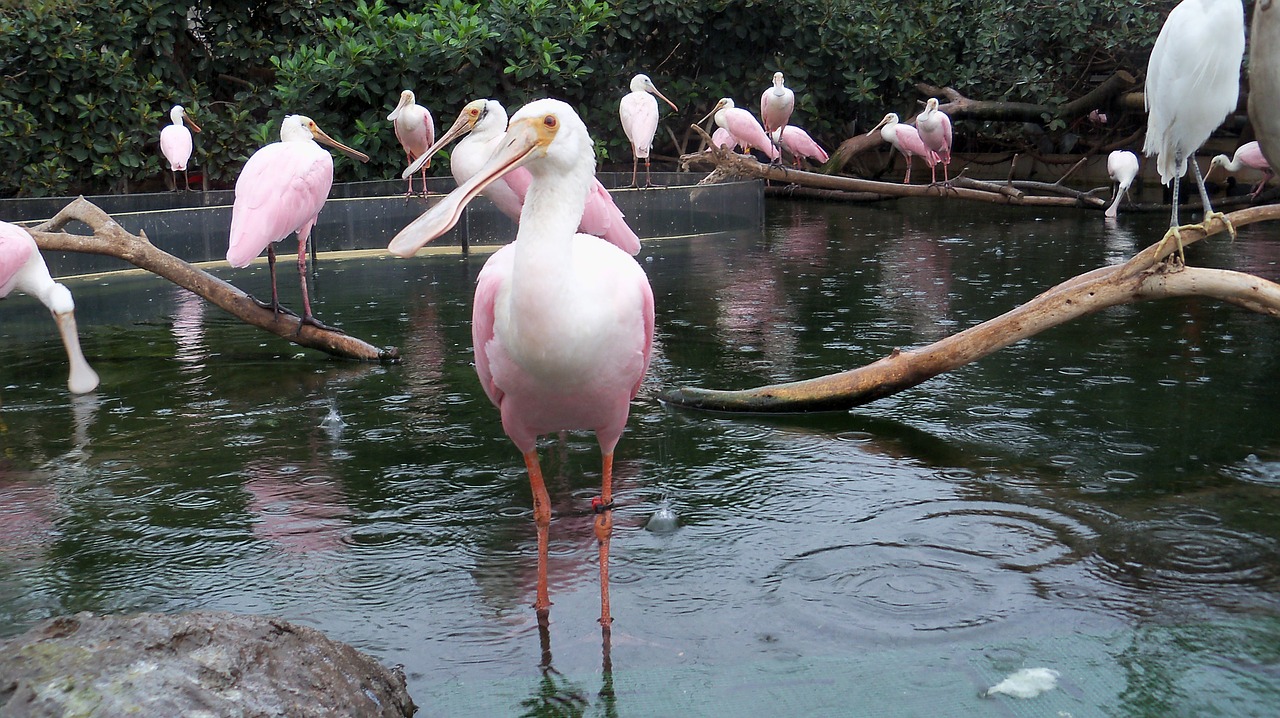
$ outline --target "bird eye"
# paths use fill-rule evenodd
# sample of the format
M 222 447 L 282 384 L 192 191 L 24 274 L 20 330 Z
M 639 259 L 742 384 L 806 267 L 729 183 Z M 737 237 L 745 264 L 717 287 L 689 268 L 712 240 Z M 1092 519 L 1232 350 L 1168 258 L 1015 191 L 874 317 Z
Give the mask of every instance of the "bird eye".
M 553 115 L 548 115 L 544 117 L 544 125 L 549 129 L 555 129 L 557 125 L 557 118 Z

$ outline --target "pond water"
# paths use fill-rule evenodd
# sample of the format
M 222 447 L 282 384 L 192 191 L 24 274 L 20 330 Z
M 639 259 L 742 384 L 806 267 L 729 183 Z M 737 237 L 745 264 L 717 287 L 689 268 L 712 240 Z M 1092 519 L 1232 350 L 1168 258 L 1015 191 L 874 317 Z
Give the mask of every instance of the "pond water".
M 405 670 L 421 715 L 1044 715 L 1266 715 L 1280 702 L 1280 323 L 1195 298 L 1116 308 L 1051 331 L 908 391 L 847 413 L 763 418 L 696 413 L 664 406 L 655 397 L 676 386 L 742 388 L 847 369 L 989 319 L 1077 272 L 1121 260 L 1160 236 L 1165 215 L 1125 216 L 1110 226 L 1094 213 L 1002 208 L 922 199 L 861 206 L 770 200 L 765 230 L 651 241 L 640 254 L 657 298 L 656 358 L 616 454 L 611 641 L 602 642 L 591 498 L 599 493 L 599 452 L 590 434 L 544 439 L 540 451 L 552 498 L 550 626 L 539 627 L 533 612 L 535 536 L 527 475 L 471 369 L 469 318 L 473 282 L 484 256 L 321 257 L 314 293 L 317 316 L 373 343 L 399 346 L 404 363 L 386 367 L 333 361 L 247 327 L 160 280 L 136 275 L 74 280 L 84 347 L 103 384 L 92 396 L 67 396 L 64 356 L 43 307 L 22 297 L 0 307 L 0 638 L 57 613 L 216 610 L 272 614 L 312 626 Z M 1191 262 L 1277 276 L 1280 232 L 1254 225 L 1190 250 Z M 1056 669 L 1059 687 L 1032 699 L 979 694 L 1018 668 Z M 269 291 L 264 266 L 237 271 L 213 265 L 217 274 L 262 297 Z M 646 530 L 654 511 L 670 506 L 680 517 L 675 531 Z M 296 281 L 282 263 L 282 299 L 296 302 Z

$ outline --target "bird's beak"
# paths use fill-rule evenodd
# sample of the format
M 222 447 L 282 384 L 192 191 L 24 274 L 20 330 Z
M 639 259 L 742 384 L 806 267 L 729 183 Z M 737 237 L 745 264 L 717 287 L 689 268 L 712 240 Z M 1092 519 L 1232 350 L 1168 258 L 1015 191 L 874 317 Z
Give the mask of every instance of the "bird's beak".
M 397 106 L 387 117 L 387 121 L 395 121 L 398 117 L 401 111 L 407 107 L 410 103 L 410 98 L 408 94 L 402 93 Z
M 870 135 L 874 133 L 889 122 L 890 118 L 888 113 L 886 116 L 874 127 L 869 131 L 865 134 Z
M 465 107 L 449 130 L 402 172 L 402 179 L 407 179 L 427 164 L 433 155 L 451 142 L 473 130 L 481 115 L 479 112 L 473 115 L 468 111 L 469 107 Z
M 668 104 L 675 111 L 679 111 L 677 106 L 653 86 L 651 85 L 646 89 Z
M 699 125 L 703 124 L 707 120 L 713 117 L 717 112 L 723 108 L 724 104 L 722 101 L 717 103 L 713 110 L 701 119 L 700 119 L 698 123 Z
M 183 115 L 183 119 L 186 124 L 189 125 L 194 132 L 199 133 L 201 132 L 201 128 L 194 122 L 190 116 L 184 113 Z
M 82 394 L 90 392 L 97 388 L 99 381 L 99 376 L 89 365 L 84 357 L 79 344 L 76 324 L 73 312 L 54 313 L 54 318 L 58 326 L 61 337 L 69 359 L 70 368 L 68 387 L 71 392 L 77 394 Z
M 466 205 L 491 183 L 534 158 L 544 155 L 547 147 L 555 137 L 556 129 L 547 126 L 541 118 L 525 118 L 512 123 L 501 143 L 485 164 L 476 174 L 399 232 L 388 246 L 389 252 L 400 257 L 411 257 L 425 244 L 449 231 L 459 220 Z
M 316 141 L 334 148 L 363 163 L 367 163 L 370 159 L 367 155 L 341 143 L 335 140 L 329 136 L 313 122 L 309 128 L 313 137 Z

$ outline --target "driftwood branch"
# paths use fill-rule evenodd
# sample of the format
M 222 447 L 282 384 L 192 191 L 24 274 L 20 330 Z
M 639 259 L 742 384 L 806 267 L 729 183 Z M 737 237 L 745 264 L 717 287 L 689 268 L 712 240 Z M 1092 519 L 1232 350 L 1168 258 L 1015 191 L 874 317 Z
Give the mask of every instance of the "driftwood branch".
M 911 388 L 941 373 L 963 366 L 1047 329 L 1112 306 L 1168 297 L 1203 296 L 1224 300 L 1250 310 L 1280 318 L 1280 285 L 1246 273 L 1193 267 L 1173 268 L 1164 260 L 1177 249 L 1173 239 L 1147 247 L 1125 264 L 1100 268 L 1068 280 L 1005 314 L 919 349 L 897 350 L 873 363 L 852 370 L 801 381 L 735 391 L 680 388 L 663 394 L 663 401 L 680 406 L 713 411 L 786 413 L 845 410 Z M 1227 217 L 1236 228 L 1257 222 L 1280 218 L 1280 204 L 1237 211 Z M 1214 218 L 1203 228 L 1192 226 L 1182 230 L 1182 241 L 1185 246 L 1228 228 L 1222 220 Z
M 350 335 L 301 324 L 299 317 L 289 314 L 280 314 L 262 306 L 245 292 L 154 246 L 144 235 L 136 236 L 126 231 L 100 208 L 81 197 L 64 208 L 51 219 L 30 230 L 37 244 L 46 251 L 68 251 L 113 256 L 165 278 L 187 289 L 244 321 L 273 333 L 300 346 L 319 350 L 334 356 L 365 361 L 398 361 L 397 351 L 393 348 L 380 349 Z M 71 234 L 61 230 L 72 221 L 82 222 L 93 231 L 93 235 Z
M 1068 196 L 1033 196 L 1014 188 L 971 180 L 955 180 L 951 184 L 909 185 L 803 171 L 778 164 L 763 164 L 751 156 L 738 154 L 723 148 L 711 148 L 701 152 L 683 155 L 680 159 L 681 168 L 710 167 L 714 171 L 700 183 L 707 184 L 741 178 L 757 178 L 821 190 L 863 193 L 880 197 L 912 197 L 945 196 L 968 200 L 1022 206 L 1093 207 L 1101 209 L 1107 205 L 1103 199 L 1079 191 Z

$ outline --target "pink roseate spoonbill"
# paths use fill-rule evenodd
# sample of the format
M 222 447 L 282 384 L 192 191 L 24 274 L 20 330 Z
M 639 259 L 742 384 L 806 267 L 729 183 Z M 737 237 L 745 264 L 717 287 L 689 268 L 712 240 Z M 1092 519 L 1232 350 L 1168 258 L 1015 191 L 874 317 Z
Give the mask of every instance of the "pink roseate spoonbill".
M 1139 161 L 1137 156 L 1132 152 L 1124 150 L 1115 150 L 1109 154 L 1107 162 L 1107 169 L 1110 179 L 1117 184 L 1113 201 L 1104 212 L 1104 217 L 1113 218 L 1118 217 L 1118 207 L 1122 197 L 1126 195 L 1132 183 L 1139 173 Z
M 906 160 L 907 169 L 902 183 L 909 184 L 910 174 L 913 156 L 921 156 L 932 169 L 937 161 L 937 155 L 925 145 L 916 128 L 900 122 L 897 113 L 890 112 L 871 130 L 867 134 L 871 134 L 879 131 L 883 140 L 889 143 L 903 155 Z
M 32 296 L 48 307 L 58 327 L 70 364 L 68 387 L 72 393 L 81 394 L 91 392 L 98 386 L 99 378 L 87 362 L 80 347 L 74 313 L 74 302 L 70 291 L 63 285 L 54 281 L 32 236 L 24 228 L 0 221 L 0 300 L 16 290 Z
M 733 151 L 737 145 L 737 140 L 730 131 L 724 128 L 717 127 L 712 136 L 712 145 L 716 147 L 720 147 Z
M 1172 184 L 1172 209 L 1170 230 L 1161 241 L 1160 247 L 1171 233 L 1177 239 L 1179 260 L 1185 262 L 1178 221 L 1179 180 L 1185 175 L 1188 164 L 1192 167 L 1202 200 L 1205 220 L 1223 215 L 1213 212 L 1194 154 L 1237 106 L 1241 67 L 1245 42 L 1242 0 L 1182 0 L 1170 13 L 1157 38 L 1149 58 L 1144 96 L 1149 116 L 1143 155 L 1156 157 L 1157 170 L 1163 184 Z M 1234 238 L 1234 228 L 1227 224 Z
M 944 182 L 949 183 L 949 164 L 951 160 L 952 128 L 950 117 L 939 109 L 939 101 L 935 98 L 929 98 L 924 109 L 916 118 L 916 128 L 925 145 L 934 152 L 944 169 Z M 936 165 L 931 165 L 931 183 L 936 184 Z
M 1206 177 L 1216 167 L 1221 167 L 1228 173 L 1235 173 L 1247 168 L 1263 171 L 1264 177 L 1255 187 L 1250 194 L 1250 198 L 1256 198 L 1274 174 L 1257 141 L 1251 141 L 1237 148 L 1232 157 L 1228 158 L 1225 154 L 1216 155 L 1211 161 L 1209 169 L 1206 173 Z
M 829 158 L 828 153 L 810 137 L 808 133 L 800 127 L 788 124 L 774 130 L 771 134 L 773 140 L 788 151 L 793 157 L 796 167 L 801 167 L 802 158 L 811 159 L 819 163 L 825 163 Z
M 266 248 L 272 285 L 272 310 L 280 312 L 276 281 L 274 245 L 296 231 L 298 238 L 298 266 L 304 310 L 302 323 L 326 328 L 312 316 L 307 287 L 305 264 L 308 239 L 331 188 L 333 177 L 333 158 L 316 142 L 322 142 L 362 162 L 368 162 L 368 156 L 335 140 L 321 130 L 312 119 L 300 115 L 289 115 L 281 122 L 281 140 L 258 149 L 246 163 L 236 182 L 227 259 L 233 267 L 245 267 Z
M 413 163 L 415 159 L 425 154 L 426 150 L 434 143 L 435 129 L 433 118 L 427 108 L 417 104 L 414 93 L 409 90 L 403 90 L 396 108 L 386 118 L 393 123 L 395 134 L 407 156 L 406 163 Z M 421 166 L 422 172 L 421 180 L 422 194 L 426 195 L 426 168 L 430 166 L 429 157 Z M 408 187 L 406 196 L 412 195 L 412 175 L 407 175 Z
M 569 104 L 545 98 L 531 103 L 516 112 L 501 144 L 480 171 L 404 229 L 390 242 L 389 252 L 406 258 L 456 224 L 466 204 L 491 182 L 516 168 L 527 167 L 533 177 L 514 242 L 493 254 L 479 274 L 474 302 L 472 330 L 476 369 L 486 395 L 499 408 L 504 429 L 523 456 L 532 488 L 538 540 L 538 577 L 534 607 L 542 616 L 549 609 L 546 569 L 550 506 L 536 451 L 537 436 L 567 430 L 594 430 L 602 453 L 602 492 L 595 506 L 601 580 L 601 624 L 607 629 L 611 621 L 608 594 L 608 551 L 611 526 L 613 455 L 650 360 L 654 320 L 653 294 L 644 272 L 634 258 L 597 238 L 574 232 L 591 189 L 595 163 L 592 139 Z
M 632 187 L 637 186 L 637 172 L 639 160 L 643 159 L 646 166 L 646 187 L 652 186 L 650 178 L 650 152 L 658 124 L 659 110 L 656 98 L 660 98 L 678 112 L 677 106 L 657 90 L 650 78 L 644 74 L 636 74 L 630 82 L 630 92 L 624 96 L 619 105 L 620 120 L 625 133 L 633 148 L 633 178 Z
M 771 135 L 780 128 L 787 125 L 794 109 L 795 99 L 794 92 L 785 86 L 783 73 L 779 71 L 773 74 L 772 86 L 762 93 L 760 103 L 760 112 L 765 131 Z
M 711 112 L 700 120 L 699 124 L 714 116 L 716 125 L 729 131 L 735 139 L 736 143 L 748 151 L 752 148 L 761 149 L 772 161 L 780 156 L 779 151 L 761 125 L 747 110 L 735 107 L 733 100 L 729 98 L 721 98 Z
M 508 116 L 501 103 L 490 99 L 478 99 L 467 104 L 449 130 L 405 171 L 403 176 L 409 176 L 424 162 L 455 139 L 462 136 L 451 156 L 451 172 L 460 186 L 477 173 L 498 146 L 507 130 Z M 599 237 L 634 255 L 640 251 L 640 240 L 626 222 L 625 217 L 603 185 L 593 176 L 579 231 Z M 526 168 L 517 168 L 488 184 L 481 192 L 512 220 L 519 222 L 523 204 L 531 182 L 531 175 Z
M 164 127 L 160 134 L 160 148 L 173 173 L 174 191 L 177 191 L 177 171 L 183 173 L 187 191 L 190 189 L 187 167 L 193 149 L 193 140 L 191 131 L 200 132 L 200 128 L 186 113 L 182 105 L 174 105 L 170 111 L 171 124 Z M 190 125 L 190 129 L 185 125 Z

